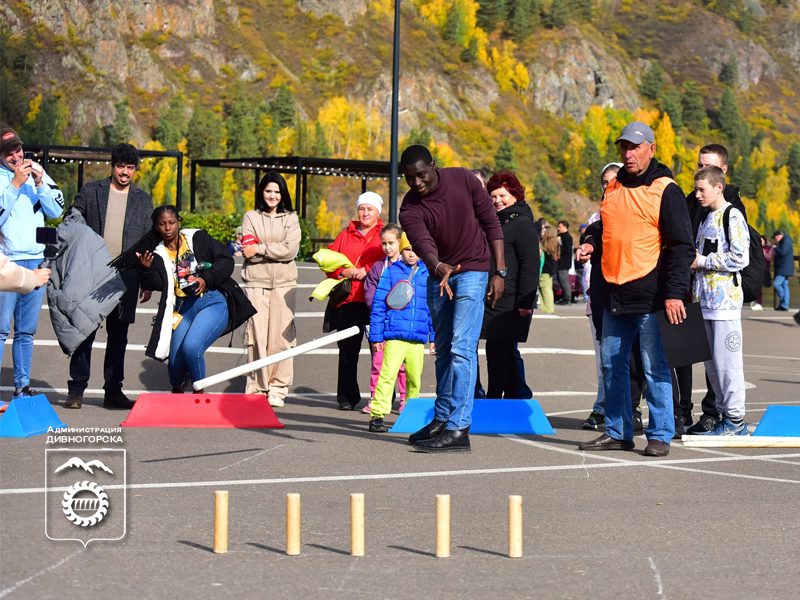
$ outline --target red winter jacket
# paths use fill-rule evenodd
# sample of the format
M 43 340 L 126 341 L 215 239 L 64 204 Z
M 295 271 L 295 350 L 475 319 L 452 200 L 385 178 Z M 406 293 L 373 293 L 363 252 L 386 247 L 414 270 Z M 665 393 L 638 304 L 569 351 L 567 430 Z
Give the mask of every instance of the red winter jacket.
M 377 224 L 369 230 L 366 237 L 359 231 L 360 221 L 351 221 L 348 227 L 340 233 L 333 243 L 329 247 L 329 249 L 343 254 L 349 258 L 356 268 L 364 268 L 368 272 L 373 264 L 385 257 L 381 244 L 380 233 L 383 227 L 383 223 L 379 218 Z M 352 280 L 352 286 L 351 293 L 343 304 L 351 302 L 366 303 L 363 281 Z M 326 275 L 331 278 L 338 279 L 345 268 L 341 268 Z

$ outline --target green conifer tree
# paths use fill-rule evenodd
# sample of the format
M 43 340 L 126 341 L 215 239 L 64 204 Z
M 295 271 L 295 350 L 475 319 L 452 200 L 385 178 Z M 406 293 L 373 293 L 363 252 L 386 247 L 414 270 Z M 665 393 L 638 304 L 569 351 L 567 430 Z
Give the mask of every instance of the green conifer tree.
M 130 103 L 127 98 L 115 104 L 115 118 L 112 126 L 109 131 L 108 147 L 113 147 L 121 143 L 125 143 L 130 142 L 133 136 L 133 132 L 129 122 L 130 108 L 129 110 Z
M 564 219 L 564 209 L 563 204 L 558 197 L 559 191 L 558 187 L 554 184 L 544 172 L 540 170 L 537 174 L 534 183 L 533 188 L 535 200 L 539 205 L 542 216 L 552 222 Z
M 478 57 L 478 42 L 476 38 L 472 37 L 464 48 L 460 54 L 460 60 L 465 63 L 473 63 Z
M 186 131 L 188 123 L 186 98 L 181 91 L 172 97 L 167 108 L 159 118 L 154 128 L 153 135 L 155 140 L 159 141 L 167 150 L 174 150 L 186 135 Z
M 660 98 L 663 89 L 666 84 L 666 79 L 664 71 L 659 62 L 654 60 L 651 64 L 649 68 L 642 77 L 639 89 L 643 96 L 650 100 L 655 101 Z
M 187 149 L 190 156 L 195 159 L 204 159 L 221 158 L 223 135 L 223 123 L 221 118 L 210 109 L 202 107 L 196 102 L 187 130 Z M 222 205 L 222 183 L 223 173 L 222 169 L 198 168 L 197 181 L 198 207 L 205 212 L 211 212 L 220 210 Z
M 506 22 L 505 29 L 506 34 L 517 44 L 521 44 L 530 36 L 532 29 L 532 19 L 533 13 L 531 0 L 515 0 L 511 5 Z
M 432 138 L 428 128 L 424 128 L 420 131 L 412 126 L 412 128 L 405 146 L 418 145 L 422 145 L 429 149 L 432 142 Z
M 570 143 L 570 131 L 564 131 L 561 138 L 555 153 L 551 161 L 554 169 L 557 173 L 562 174 L 564 173 L 566 166 L 564 158 Z
M 290 127 L 294 125 L 296 109 L 294 97 L 290 89 L 285 84 L 281 84 L 275 99 L 270 104 L 270 113 L 272 117 L 278 124 L 279 128 Z
M 701 133 L 707 129 L 707 118 L 702 97 L 700 94 L 698 86 L 695 81 L 688 80 L 683 83 L 683 92 L 681 96 L 682 115 L 684 126 L 694 133 Z
M 770 223 L 766 217 L 767 211 L 767 206 L 766 202 L 764 198 L 759 201 L 758 212 L 758 218 L 756 222 L 756 227 L 758 231 L 762 233 L 766 238 L 772 232 L 768 233 L 769 229 L 775 229 L 769 227 Z
M 595 192 L 599 184 L 600 174 L 605 163 L 593 139 L 588 138 L 582 151 L 582 161 L 586 174 L 584 186 L 591 193 Z
M 59 145 L 64 143 L 63 133 L 66 126 L 66 111 L 60 97 L 48 96 L 42 100 L 39 111 L 34 120 L 23 127 L 20 133 L 22 139 L 27 143 L 49 145 Z
M 463 0 L 456 0 L 448 12 L 444 27 L 442 33 L 444 39 L 458 45 L 462 45 L 468 42 L 467 8 Z
M 720 128 L 726 137 L 730 145 L 735 151 L 737 156 L 749 153 L 751 137 L 749 127 L 742 118 L 734 92 L 732 87 L 726 86 L 725 90 L 722 96 L 718 114 Z M 731 164 L 735 164 L 735 160 L 730 160 Z
M 237 84 L 232 95 L 230 102 L 226 107 L 227 153 L 228 158 L 239 157 L 251 157 L 258 153 L 258 145 L 256 135 L 256 129 L 255 114 L 251 105 L 244 93 L 241 84 Z
M 744 155 L 735 170 L 735 175 L 734 182 L 740 187 L 740 195 L 747 198 L 756 199 L 757 188 L 755 176 L 749 155 Z
M 592 22 L 593 18 L 593 14 L 594 4 L 593 0 L 570 0 L 569 2 L 570 14 L 587 22 Z
M 731 54 L 727 62 L 723 65 L 718 78 L 719 82 L 732 88 L 736 87 L 739 78 L 738 71 L 738 62 L 735 56 Z
M 479 7 L 476 14 L 477 20 L 477 25 L 486 32 L 490 33 L 496 29 L 498 23 L 504 21 L 508 13 L 507 0 L 479 0 Z
M 789 179 L 789 183 L 791 191 L 791 199 L 794 201 L 800 200 L 800 143 L 796 139 L 789 148 L 786 165 L 788 170 Z
M 326 158 L 331 156 L 331 151 L 327 142 L 324 130 L 320 123 L 316 121 L 315 125 L 314 140 L 314 156 L 320 158 Z
M 567 0 L 553 0 L 549 11 L 546 12 L 545 17 L 545 25 L 551 29 L 562 29 L 567 25 L 570 19 L 570 12 Z
M 662 110 L 669 115 L 674 131 L 678 132 L 684 127 L 683 114 L 680 93 L 675 86 L 670 85 L 662 92 L 661 100 Z
M 510 171 L 515 172 L 518 168 L 518 163 L 516 159 L 516 154 L 515 147 L 507 137 L 501 143 L 495 156 L 495 165 L 496 171 Z

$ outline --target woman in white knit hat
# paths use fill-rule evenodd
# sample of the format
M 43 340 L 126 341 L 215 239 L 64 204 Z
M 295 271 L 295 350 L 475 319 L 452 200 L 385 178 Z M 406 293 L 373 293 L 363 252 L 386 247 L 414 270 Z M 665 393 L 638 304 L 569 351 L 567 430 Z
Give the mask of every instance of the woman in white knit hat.
M 338 236 L 329 248 L 348 257 L 354 267 L 339 269 L 327 274 L 330 278 L 341 279 L 345 278 L 351 280 L 351 290 L 349 295 L 334 306 L 328 305 L 326 323 L 330 323 L 330 329 L 343 330 L 356 325 L 362 327 L 361 332 L 357 335 L 338 342 L 339 352 L 337 399 L 340 410 L 353 410 L 361 400 L 357 369 L 358 362 L 363 336 L 363 327 L 369 323 L 369 313 L 366 303 L 363 284 L 365 278 L 372 265 L 385 256 L 381 246 L 380 232 L 383 226 L 380 216 L 383 201 L 379 194 L 372 192 L 366 192 L 360 195 L 357 202 L 357 220 L 353 220 Z

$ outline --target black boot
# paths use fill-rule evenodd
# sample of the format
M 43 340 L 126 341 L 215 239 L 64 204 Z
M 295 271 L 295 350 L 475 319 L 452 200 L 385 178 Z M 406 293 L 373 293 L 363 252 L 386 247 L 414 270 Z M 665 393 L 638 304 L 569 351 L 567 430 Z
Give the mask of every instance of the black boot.
M 462 430 L 447 430 L 441 435 L 433 439 L 425 440 L 418 442 L 414 444 L 414 449 L 425 453 L 444 452 L 470 452 L 471 450 L 468 433 L 469 427 Z
M 413 445 L 418 442 L 435 438 L 445 431 L 446 422 L 444 422 L 433 420 L 433 421 L 409 437 L 408 442 L 409 444 Z

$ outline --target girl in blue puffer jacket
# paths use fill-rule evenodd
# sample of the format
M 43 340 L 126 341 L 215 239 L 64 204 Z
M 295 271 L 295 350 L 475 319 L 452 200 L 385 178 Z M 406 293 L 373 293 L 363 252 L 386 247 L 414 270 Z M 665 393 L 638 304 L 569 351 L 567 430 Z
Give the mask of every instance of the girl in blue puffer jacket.
M 419 397 L 425 342 L 430 341 L 430 353 L 435 355 L 434 333 L 427 303 L 427 288 L 428 270 L 413 251 L 404 233 L 400 245 L 400 259 L 387 268 L 380 280 L 374 297 L 370 321 L 370 340 L 374 352 L 383 352 L 384 358 L 371 407 L 369 432 L 387 432 L 383 417 L 391 411 L 392 394 L 400 368 L 404 364 L 407 381 L 406 399 Z

